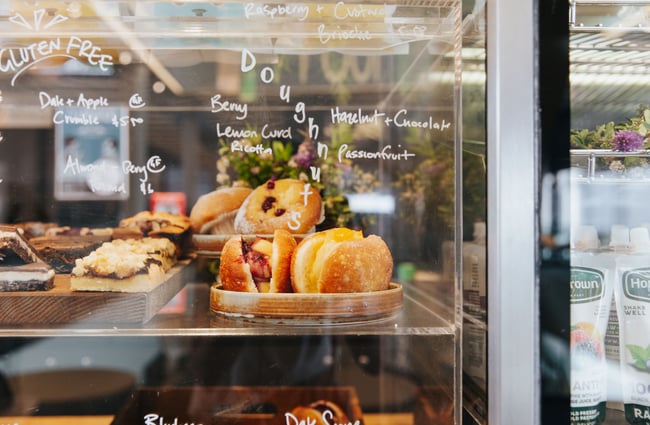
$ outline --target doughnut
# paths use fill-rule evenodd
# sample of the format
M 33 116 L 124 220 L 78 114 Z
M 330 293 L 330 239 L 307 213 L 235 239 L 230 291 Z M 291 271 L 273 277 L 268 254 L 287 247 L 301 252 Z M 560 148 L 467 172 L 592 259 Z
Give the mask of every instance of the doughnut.
M 361 231 L 357 231 L 345 228 L 334 228 L 309 235 L 298 244 L 292 258 L 291 273 L 293 291 L 297 293 L 339 293 L 376 291 L 388 289 L 393 269 L 393 262 L 391 254 L 386 244 L 379 236 L 371 235 L 364 237 Z
M 249 244 L 240 236 L 236 236 L 229 239 L 222 249 L 219 273 L 222 289 L 242 292 L 277 293 L 292 292 L 290 280 L 290 273 L 291 257 L 297 244 L 292 234 L 285 230 L 275 230 L 272 242 L 262 238 L 257 238 Z
M 243 234 L 271 234 L 277 229 L 283 229 L 295 234 L 303 234 L 312 231 L 324 218 L 323 205 L 319 192 L 307 183 L 296 179 L 272 179 L 253 190 L 244 202 L 235 217 L 235 232 Z

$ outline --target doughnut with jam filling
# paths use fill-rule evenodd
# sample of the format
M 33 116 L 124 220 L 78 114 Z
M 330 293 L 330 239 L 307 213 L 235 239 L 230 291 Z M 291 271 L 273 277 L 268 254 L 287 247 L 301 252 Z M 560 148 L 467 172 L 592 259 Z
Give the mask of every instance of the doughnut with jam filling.
M 220 269 L 219 274 L 223 289 L 242 292 L 267 292 L 280 293 L 291 292 L 290 273 L 291 256 L 297 244 L 293 236 L 287 230 L 275 230 L 272 242 L 258 237 L 252 242 L 247 242 L 240 236 L 235 236 L 227 241 L 221 253 Z

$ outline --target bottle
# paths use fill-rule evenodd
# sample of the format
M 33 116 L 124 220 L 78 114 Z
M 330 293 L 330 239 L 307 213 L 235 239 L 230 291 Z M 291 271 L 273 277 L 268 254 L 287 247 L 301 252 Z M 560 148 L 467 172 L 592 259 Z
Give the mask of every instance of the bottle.
M 485 392 L 487 379 L 487 327 L 486 322 L 487 318 L 486 277 L 486 224 L 482 222 L 475 222 L 473 230 L 473 240 L 463 244 L 463 273 L 462 277 L 463 285 L 463 306 L 467 316 L 463 324 L 463 372 L 481 392 Z
M 595 425 L 603 422 L 605 418 L 607 397 L 607 365 L 604 349 L 604 341 L 611 303 L 613 289 L 610 279 L 611 270 L 604 263 L 596 228 L 592 226 L 579 226 L 574 239 L 570 260 L 570 317 L 571 391 L 570 414 L 572 425 Z
M 616 279 L 615 292 L 619 326 L 620 374 L 623 403 L 626 421 L 631 424 L 650 424 L 650 238 L 647 227 L 638 227 L 630 230 L 630 254 L 619 256 L 616 261 Z
M 622 392 L 620 386 L 620 370 L 619 365 L 620 361 L 619 346 L 619 324 L 616 303 L 616 290 L 612 298 L 610 309 L 609 319 L 605 336 L 605 355 L 609 365 L 608 396 L 607 408 L 623 411 Z M 612 281 L 613 288 L 616 284 L 615 276 L 616 270 L 616 260 L 619 256 L 624 255 L 630 252 L 630 230 L 626 225 L 611 225 L 610 236 L 610 241 L 607 248 L 603 254 L 603 263 L 610 271 L 609 275 Z
M 486 225 L 483 221 L 474 223 L 473 240 L 463 244 L 463 273 L 462 277 L 463 285 L 463 304 L 465 312 L 482 321 L 487 320 L 487 295 L 486 272 Z

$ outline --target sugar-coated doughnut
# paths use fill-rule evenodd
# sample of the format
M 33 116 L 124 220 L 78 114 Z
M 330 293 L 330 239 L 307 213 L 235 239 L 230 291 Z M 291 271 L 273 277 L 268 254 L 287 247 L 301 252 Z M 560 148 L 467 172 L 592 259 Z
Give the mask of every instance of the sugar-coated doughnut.
M 364 292 L 383 290 L 388 289 L 393 269 L 393 262 L 391 254 L 386 244 L 379 236 L 373 235 L 363 237 L 362 231 L 356 231 L 345 228 L 334 228 L 309 235 L 298 244 L 292 258 L 291 274 L 293 290 L 297 293 L 331 293 Z

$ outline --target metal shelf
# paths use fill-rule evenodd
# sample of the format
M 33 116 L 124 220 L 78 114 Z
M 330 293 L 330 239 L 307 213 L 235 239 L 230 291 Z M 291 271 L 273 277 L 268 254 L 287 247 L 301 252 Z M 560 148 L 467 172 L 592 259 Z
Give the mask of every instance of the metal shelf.
M 569 18 L 569 25 L 572 30 L 587 32 L 595 32 L 612 31 L 619 32 L 623 31 L 628 32 L 647 32 L 650 28 L 649 10 L 650 2 L 646 1 L 636 1 L 632 0 L 622 1 L 608 0 L 610 1 L 588 0 L 575 0 L 570 3 Z
M 572 178 L 572 183 L 599 184 L 647 184 L 650 182 L 650 170 L 646 173 L 638 172 L 637 167 L 632 169 L 619 172 L 598 168 L 597 160 L 600 158 L 614 158 L 618 159 L 631 158 L 650 158 L 650 150 L 637 151 L 631 152 L 621 152 L 603 149 L 572 149 L 570 154 L 573 171 Z M 581 159 L 585 163 L 578 163 Z

